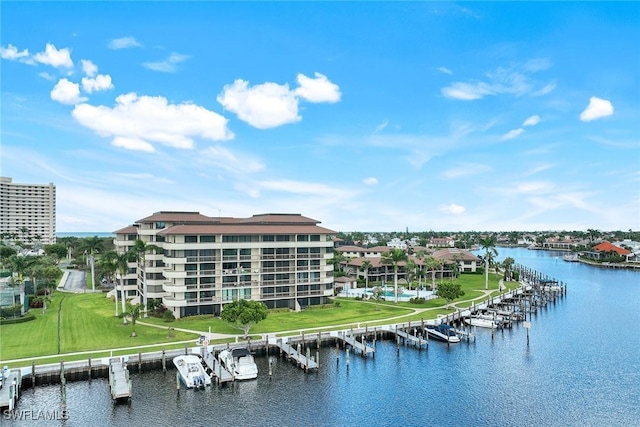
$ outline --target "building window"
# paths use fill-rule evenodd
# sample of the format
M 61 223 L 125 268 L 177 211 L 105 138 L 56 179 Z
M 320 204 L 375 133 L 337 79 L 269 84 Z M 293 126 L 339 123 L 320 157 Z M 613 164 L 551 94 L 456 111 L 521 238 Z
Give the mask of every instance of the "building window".
M 194 235 L 189 235 L 191 236 L 185 236 L 185 243 L 197 243 L 198 241 L 198 237 Z
M 200 242 L 203 243 L 210 243 L 215 242 L 215 236 L 214 236 L 202 235 L 204 236 L 200 236 Z
M 297 241 L 300 242 L 304 242 L 309 241 L 309 235 L 297 235 Z
M 290 241 L 290 235 L 277 235 L 276 237 L 276 241 L 279 242 L 286 242 Z

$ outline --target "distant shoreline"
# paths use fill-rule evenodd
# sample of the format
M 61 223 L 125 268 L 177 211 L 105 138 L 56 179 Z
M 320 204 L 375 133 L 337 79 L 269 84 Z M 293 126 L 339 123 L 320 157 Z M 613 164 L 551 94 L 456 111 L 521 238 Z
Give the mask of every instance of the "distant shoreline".
M 56 232 L 56 238 L 71 237 L 84 238 L 97 236 L 98 237 L 115 237 L 114 233 L 110 232 Z

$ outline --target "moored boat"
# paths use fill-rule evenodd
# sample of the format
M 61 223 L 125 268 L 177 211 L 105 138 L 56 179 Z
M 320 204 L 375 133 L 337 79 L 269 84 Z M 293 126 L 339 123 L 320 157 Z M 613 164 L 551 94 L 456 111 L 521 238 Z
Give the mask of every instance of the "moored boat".
M 432 338 L 450 343 L 456 343 L 460 342 L 460 338 L 453 327 L 444 323 L 436 325 L 426 325 L 427 332 Z
M 473 316 L 464 318 L 464 322 L 468 325 L 485 328 L 496 329 L 499 325 L 493 320 L 475 316 Z
M 211 384 L 211 377 L 206 372 L 203 366 L 201 358 L 197 355 L 192 354 L 188 355 L 183 355 L 177 356 L 172 360 L 179 373 L 182 383 L 188 388 L 203 388 L 206 386 Z
M 218 359 L 225 369 L 229 371 L 233 375 L 236 380 L 248 380 L 257 378 L 258 372 L 257 366 L 251 353 L 248 348 L 242 347 L 224 350 L 219 353 Z

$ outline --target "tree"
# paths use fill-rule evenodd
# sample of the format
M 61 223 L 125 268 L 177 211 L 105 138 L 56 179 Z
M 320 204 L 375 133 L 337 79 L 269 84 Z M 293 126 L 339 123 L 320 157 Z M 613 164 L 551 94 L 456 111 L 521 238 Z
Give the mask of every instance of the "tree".
M 334 268 L 334 272 L 341 273 L 342 273 L 342 262 L 346 261 L 345 260 L 345 257 L 343 253 L 339 251 L 334 249 L 333 252 L 333 258 L 327 260 L 327 264 L 332 264 Z M 338 277 L 338 275 L 335 276 Z
M 1 262 L 3 269 L 5 264 L 5 263 L 9 261 L 10 257 L 13 256 L 17 255 L 17 254 L 16 250 L 7 246 L 1 245 L 0 246 L 0 264 Z
M 505 280 L 510 281 L 512 276 L 512 268 L 515 263 L 515 259 L 511 257 L 507 257 L 503 260 L 502 264 L 504 269 L 505 270 L 504 275 Z
M 401 262 L 407 261 L 407 255 L 402 249 L 396 248 L 389 252 L 383 253 L 381 259 L 381 263 L 385 265 L 389 265 L 393 266 L 394 274 L 394 284 L 395 302 L 398 303 L 398 267 Z
M 135 330 L 136 321 L 140 318 L 143 306 L 140 304 L 135 304 L 127 303 L 127 310 L 123 313 L 123 317 L 128 315 L 131 319 L 132 327 L 132 332 L 131 336 L 133 337 L 137 336 Z
M 132 252 L 127 252 L 120 254 L 114 251 L 110 251 L 105 254 L 104 258 L 106 270 L 114 273 L 118 273 L 120 282 L 121 302 L 123 314 L 126 311 L 125 306 L 126 300 L 124 292 L 124 277 L 128 271 L 128 263 L 136 256 Z M 115 316 L 118 317 L 118 291 L 117 286 L 114 287 L 115 301 Z M 127 324 L 126 316 L 123 316 L 123 323 Z
M 13 273 L 17 273 L 18 285 L 24 285 L 24 273 L 29 269 L 32 264 L 36 262 L 36 258 L 28 256 L 24 256 L 12 255 L 9 260 Z
M 56 243 L 57 244 L 45 245 L 44 250 L 45 254 L 50 256 L 54 258 L 58 263 L 62 259 L 67 255 L 67 250 L 66 246 L 62 244 Z
M 103 250 L 103 240 L 96 236 L 92 236 L 94 237 L 89 237 L 83 240 L 82 246 L 85 250 L 85 253 L 89 256 L 88 260 L 90 264 L 91 270 L 92 288 L 95 292 L 95 254 L 96 254 Z
M 445 299 L 447 304 L 447 309 L 451 301 L 464 295 L 465 293 L 461 288 L 461 284 L 450 280 L 440 283 L 436 292 L 437 296 Z
M 488 280 L 489 260 L 492 255 L 497 256 L 497 252 L 495 249 L 497 242 L 496 236 L 492 234 L 487 236 L 484 239 L 480 239 L 481 248 L 485 250 L 485 260 L 484 258 L 485 266 L 485 289 L 488 289 Z
M 146 275 L 146 254 L 151 251 L 156 252 L 162 249 L 158 246 L 153 244 L 147 243 L 139 239 L 134 242 L 132 250 L 137 256 L 140 264 L 142 264 L 143 284 L 143 293 L 144 315 L 145 318 L 148 317 L 147 310 L 147 298 Z
M 248 337 L 250 328 L 255 324 L 267 318 L 268 311 L 267 306 L 260 301 L 239 299 L 225 305 L 220 315 L 221 319 L 227 321 L 235 327 L 244 331 L 244 339 Z
M 366 260 L 361 263 L 360 270 L 364 272 L 365 274 L 365 291 L 364 295 L 366 296 L 367 294 L 368 282 L 368 278 L 369 272 L 372 267 L 372 263 L 368 260 Z
M 427 256 L 425 259 L 425 264 L 428 270 L 431 271 L 432 281 L 432 289 L 436 289 L 436 285 L 435 280 L 436 270 L 440 267 L 441 263 L 441 260 L 437 259 L 432 256 Z

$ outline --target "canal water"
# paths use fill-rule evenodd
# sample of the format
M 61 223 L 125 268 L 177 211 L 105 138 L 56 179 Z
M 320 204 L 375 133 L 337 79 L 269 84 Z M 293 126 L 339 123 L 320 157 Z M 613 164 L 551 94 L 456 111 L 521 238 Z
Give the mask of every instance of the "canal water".
M 266 357 L 257 358 L 260 374 L 257 380 L 201 390 L 176 390 L 175 371 L 133 374 L 133 398 L 129 404 L 112 405 L 106 379 L 67 383 L 67 420 L 42 421 L 42 425 L 83 426 L 89 425 L 108 426 L 152 425 L 235 426 L 242 425 L 285 426 L 640 426 L 640 272 L 595 268 L 562 260 L 558 253 L 520 249 L 498 248 L 500 259 L 510 255 L 516 262 L 547 274 L 568 284 L 568 295 L 534 315 L 527 345 L 526 332 L 522 325 L 494 334 L 480 328 L 475 342 L 452 345 L 431 341 L 427 351 L 403 346 L 398 353 L 393 342 L 378 342 L 375 359 L 351 355 L 348 367 L 342 351 L 336 359 L 335 349 L 323 348 L 320 354 L 321 367 L 317 373 L 305 373 L 282 359 L 278 360 L 269 379 Z M 17 409 L 28 411 L 33 418 L 62 408 L 61 386 L 55 385 L 25 390 Z M 38 425 L 33 421 L 8 421 L 3 415 L 1 425 Z

